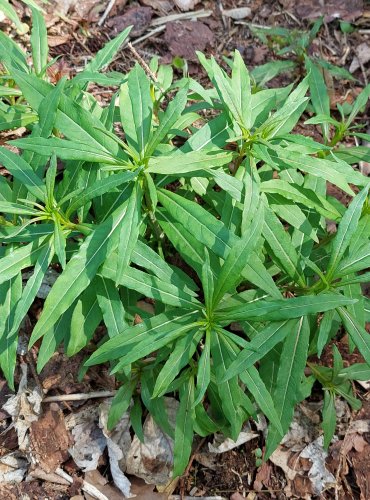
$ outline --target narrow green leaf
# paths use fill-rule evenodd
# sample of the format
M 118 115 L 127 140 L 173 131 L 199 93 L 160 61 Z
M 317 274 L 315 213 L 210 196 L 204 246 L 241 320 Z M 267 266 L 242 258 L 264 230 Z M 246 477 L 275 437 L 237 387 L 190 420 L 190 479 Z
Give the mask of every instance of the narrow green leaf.
M 67 355 L 72 356 L 84 348 L 91 339 L 97 327 L 103 318 L 96 294 L 95 289 L 95 281 L 93 281 L 91 285 L 85 290 L 76 303 L 71 319 L 70 328 L 70 335 L 67 348 Z
M 273 322 L 259 332 L 248 345 L 245 349 L 243 349 L 229 367 L 225 375 L 224 380 L 227 380 L 241 373 L 253 365 L 273 349 L 276 345 L 284 340 L 286 336 L 294 330 L 297 320 L 293 319 L 280 322 Z
M 120 101 L 121 121 L 126 134 L 126 138 L 131 147 L 143 158 L 145 149 L 149 139 L 151 130 L 152 114 L 153 104 L 150 93 L 150 83 L 148 78 L 143 69 L 137 63 L 132 71 L 129 73 L 127 83 L 121 86 Z
M 160 115 L 159 124 L 155 131 L 152 135 L 145 149 L 145 155 L 150 156 L 153 154 L 158 145 L 162 142 L 173 127 L 183 111 L 186 105 L 187 99 L 188 87 L 186 86 L 177 93 L 174 99 L 170 101 L 163 115 Z
M 142 191 L 139 182 L 136 182 L 128 202 L 127 210 L 125 216 L 121 222 L 120 231 L 118 250 L 119 259 L 117 261 L 116 284 L 121 283 L 129 265 L 131 260 L 131 255 L 136 245 L 139 236 L 139 232 L 141 217 Z
M 32 52 L 32 56 L 34 68 L 37 75 L 41 75 L 43 70 L 47 64 L 48 54 L 48 48 L 47 31 L 45 21 L 43 16 L 38 9 L 32 8 L 32 19 L 31 40 L 30 38 Z
M 277 431 L 283 438 L 284 432 L 276 410 L 271 396 L 266 387 L 257 370 L 254 366 L 251 366 L 240 374 L 240 378 L 247 388 L 250 391 L 259 407 Z
M 20 156 L 4 148 L 0 148 L 0 162 L 8 169 L 10 173 L 22 183 L 30 193 L 40 200 L 45 202 L 46 194 L 46 189 L 43 181 L 34 172 L 31 166 Z
M 80 208 L 87 204 L 91 200 L 105 193 L 110 191 L 114 188 L 131 181 L 138 175 L 134 172 L 120 172 L 99 180 L 94 183 L 82 192 L 81 195 L 77 196 L 73 202 L 69 206 L 66 213 L 67 217 L 72 214 Z
M 107 361 L 111 359 L 118 359 L 127 353 L 132 351 L 132 345 L 140 342 L 150 337 L 154 339 L 159 335 L 164 336 L 169 333 L 173 332 L 174 329 L 189 325 L 196 318 L 199 313 L 192 311 L 177 309 L 146 319 L 142 322 L 132 327 L 125 327 L 123 335 L 121 334 L 109 340 L 103 345 L 87 360 L 86 365 L 89 366 Z
M 288 299 L 275 300 L 267 299 L 261 299 L 244 305 L 238 306 L 215 313 L 216 318 L 226 324 L 229 322 L 251 320 L 261 318 L 264 320 L 279 321 L 289 319 L 297 318 L 304 315 L 313 314 L 326 311 L 350 304 L 356 303 L 357 299 L 351 299 L 339 294 L 333 293 L 322 293 L 318 295 L 301 296 Z
M 257 243 L 261 233 L 264 217 L 264 208 L 262 203 L 260 203 L 258 210 L 250 226 L 245 232 L 241 239 L 232 247 L 221 269 L 215 288 L 212 307 L 215 308 L 221 300 L 225 293 L 238 285 L 241 280 L 241 274 L 246 264 L 247 259 L 254 249 Z
M 170 384 L 171 384 L 182 368 L 186 366 L 193 355 L 196 349 L 201 336 L 200 332 L 195 333 L 194 331 L 191 331 L 177 340 L 166 362 L 158 375 L 153 392 L 153 397 L 159 397 L 165 394 Z
M 284 229 L 280 222 L 270 209 L 266 208 L 265 213 L 265 217 L 262 232 L 268 246 L 284 271 L 297 283 L 301 286 L 305 287 L 305 279 L 300 264 L 300 259 L 293 246 L 289 234 Z
M 212 332 L 208 329 L 206 332 L 204 345 L 202 353 L 199 359 L 198 365 L 197 376 L 197 382 L 195 395 L 194 408 L 202 401 L 210 382 L 211 378 L 211 361 L 210 357 L 211 351 L 211 336 Z
M 368 332 L 357 321 L 350 313 L 345 307 L 338 307 L 337 310 L 343 322 L 345 328 L 354 343 L 364 358 L 366 363 L 370 365 L 370 336 Z
M 162 155 L 158 157 L 154 157 L 149 160 L 146 171 L 152 173 L 159 173 L 165 175 L 173 175 L 184 174 L 200 170 L 212 168 L 224 165 L 231 161 L 233 154 L 230 152 L 224 152 L 211 153 L 196 151 L 192 151 L 182 154 L 176 154 L 168 156 Z
M 127 325 L 125 318 L 125 312 L 119 293 L 112 280 L 101 277 L 96 277 L 96 293 L 99 305 L 102 312 L 104 321 L 107 328 L 109 337 L 112 338 L 120 333 Z
M 324 433 L 324 449 L 327 450 L 334 435 L 336 424 L 335 394 L 328 390 L 324 390 L 324 403 L 322 411 L 322 426 Z
M 100 266 L 118 243 L 118 229 L 126 211 L 126 206 L 122 205 L 106 221 L 99 226 L 89 235 L 81 246 L 68 263 L 65 270 L 60 276 L 52 288 L 45 302 L 43 312 L 33 331 L 30 341 L 31 345 L 42 336 L 46 327 L 49 328 L 55 323 L 63 312 L 67 310 L 87 287 L 96 274 Z
M 174 462 L 173 477 L 178 477 L 183 473 L 188 463 L 191 454 L 193 438 L 193 428 L 195 417 L 195 413 L 193 408 L 194 398 L 194 378 L 190 376 L 188 380 L 180 390 L 180 403 L 176 418 L 174 451 Z
M 124 414 L 128 409 L 130 405 L 133 392 L 135 385 L 131 380 L 122 385 L 117 392 L 112 400 L 111 405 L 108 416 L 107 426 L 108 430 L 112 430 L 118 423 Z
M 15 146 L 25 150 L 32 151 L 41 155 L 50 156 L 53 154 L 64 160 L 76 160 L 88 162 L 96 162 L 115 165 L 119 163 L 120 160 L 108 153 L 87 144 L 56 138 L 47 139 L 39 137 L 32 137 L 10 141 Z
M 281 355 L 276 387 L 274 393 L 273 398 L 283 430 L 283 434 L 287 432 L 294 414 L 294 407 L 298 399 L 297 395 L 304 373 L 304 369 L 306 364 L 310 330 L 307 317 L 302 317 L 297 324 L 295 329 L 292 334 L 286 337 Z M 271 428 L 268 434 L 266 445 L 265 457 L 266 461 L 281 440 L 281 435 L 275 428 Z
M 338 227 L 338 229 L 334 239 L 330 255 L 330 259 L 327 270 L 327 279 L 329 280 L 333 277 L 338 266 L 344 254 L 350 243 L 352 236 L 356 231 L 361 214 L 363 205 L 366 199 L 370 185 L 368 182 L 366 189 L 365 187 L 359 194 L 355 196 L 345 213 Z

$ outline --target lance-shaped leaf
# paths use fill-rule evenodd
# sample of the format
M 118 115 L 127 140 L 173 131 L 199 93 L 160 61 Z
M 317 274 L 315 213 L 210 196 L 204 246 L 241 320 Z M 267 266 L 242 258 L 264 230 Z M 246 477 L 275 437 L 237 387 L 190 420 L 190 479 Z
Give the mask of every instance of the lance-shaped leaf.
M 88 144 L 81 143 L 57 138 L 46 139 L 41 137 L 30 137 L 32 138 L 27 138 L 10 141 L 13 145 L 22 149 L 34 152 L 48 157 L 54 154 L 64 160 L 78 160 L 88 162 L 96 162 L 108 164 L 115 164 L 120 163 L 120 160 L 108 153 Z
M 123 330 L 125 335 L 119 335 L 109 340 L 93 353 L 91 357 L 87 360 L 86 365 L 89 366 L 114 359 L 118 359 L 128 353 L 132 352 L 133 345 L 145 340 L 150 339 L 154 342 L 159 335 L 162 337 L 172 333 L 175 329 L 179 329 L 192 323 L 198 316 L 198 311 L 193 311 L 177 309 L 144 320 L 140 323 L 132 327 L 127 327 Z
M 221 300 L 226 292 L 238 285 L 242 278 L 241 274 L 246 265 L 249 255 L 251 254 L 255 247 L 261 234 L 264 216 L 264 208 L 262 203 L 260 203 L 258 210 L 248 229 L 246 229 L 242 237 L 231 249 L 221 269 L 215 288 L 213 299 L 213 308 L 215 308 Z
M 210 359 L 211 351 L 211 331 L 207 330 L 206 332 L 203 350 L 198 362 L 197 379 L 196 391 L 195 396 L 194 407 L 196 407 L 202 400 L 205 394 L 210 383 L 211 377 L 211 357 Z
M 119 283 L 127 288 L 135 290 L 146 296 L 170 305 L 192 309 L 201 308 L 201 303 L 192 295 L 190 295 L 181 289 L 174 285 L 142 271 L 129 267 L 121 276 Z M 117 264 L 117 254 L 113 254 L 105 263 L 100 272 L 101 275 L 115 281 L 117 276 L 116 266 Z
M 215 313 L 216 318 L 225 324 L 235 321 L 243 321 L 262 318 L 262 320 L 281 321 L 287 319 L 297 318 L 304 315 L 313 314 L 320 312 L 324 312 L 345 305 L 356 303 L 357 299 L 351 299 L 339 294 L 333 293 L 323 293 L 318 295 L 312 295 L 296 297 L 289 299 L 274 300 L 268 299 L 261 299 L 253 302 L 227 309 Z
M 163 114 L 159 116 L 159 124 L 155 131 L 152 135 L 145 149 L 145 156 L 151 156 L 157 147 L 166 137 L 181 115 L 186 105 L 188 88 L 186 86 L 178 92 L 173 100 L 171 100 Z
M 282 342 L 287 335 L 292 332 L 296 323 L 296 319 L 291 320 L 285 320 L 281 322 L 273 322 L 258 332 L 251 342 L 246 345 L 229 367 L 225 375 L 224 379 L 227 380 L 243 372 L 262 358 L 275 347 L 278 343 Z
M 118 229 L 127 209 L 125 204 L 120 207 L 103 223 L 94 230 L 86 239 L 77 252 L 73 256 L 62 273 L 53 286 L 45 302 L 43 312 L 34 330 L 30 340 L 31 344 L 35 343 L 44 333 L 46 328 L 50 328 L 58 319 L 75 301 L 86 288 L 95 276 L 100 266 L 118 244 Z
M 194 333 L 194 331 L 191 331 L 177 340 L 173 349 L 157 378 L 153 392 L 153 397 L 159 397 L 166 393 L 168 387 L 179 373 L 182 368 L 186 366 L 193 355 L 197 347 L 202 334 L 201 332 Z
M 131 260 L 131 255 L 136 245 L 139 235 L 139 231 L 141 216 L 142 190 L 138 181 L 135 184 L 128 202 L 126 214 L 121 223 L 118 250 L 118 255 L 116 277 L 115 282 L 117 284 L 123 281 L 123 277 L 126 272 Z
M 296 324 L 295 328 L 291 334 L 285 339 L 280 359 L 280 363 L 275 390 L 273 396 L 274 401 L 282 427 L 283 433 L 288 431 L 294 412 L 294 407 L 299 398 L 299 389 L 306 364 L 310 330 L 307 317 L 302 317 Z M 281 440 L 281 434 L 274 428 L 270 428 L 268 435 L 266 444 L 265 459 L 269 457 Z
M 13 251 L 0 259 L 0 284 L 11 279 L 23 269 L 34 265 L 39 257 L 44 247 L 49 244 L 44 242 L 48 236 L 44 236 L 26 245 L 18 247 Z
M 129 73 L 127 82 L 121 86 L 120 99 L 120 108 L 122 125 L 125 132 L 127 141 L 140 157 L 144 157 L 144 152 L 150 136 L 151 128 L 153 103 L 150 93 L 150 82 L 144 70 L 137 63 L 132 71 Z
M 180 390 L 180 403 L 176 418 L 174 453 L 174 465 L 173 476 L 176 477 L 180 476 L 184 471 L 188 463 L 191 454 L 193 438 L 193 431 L 195 416 L 195 412 L 193 408 L 194 398 L 194 377 L 189 377 L 189 378 Z
M 62 94 L 59 101 L 58 110 L 56 114 L 55 127 L 61 131 L 67 138 L 93 147 L 113 156 L 118 155 L 120 148 L 116 141 L 109 137 L 103 132 L 104 128 L 103 124 L 91 113 L 78 104 L 72 99 L 64 94 Z M 24 96 L 33 108 L 38 111 L 43 100 L 52 90 L 53 86 L 33 75 L 28 75 L 19 71 L 13 70 L 12 75 Z
M 9 281 L 3 282 L 0 286 L 0 365 L 2 371 L 10 387 L 14 390 L 14 373 L 16 362 L 16 356 L 18 341 L 17 333 L 13 333 L 10 337 L 11 326 L 13 320 L 14 308 L 21 296 L 22 290 L 22 279 L 20 271 L 18 274 L 13 276 Z
M 358 322 L 350 313 L 345 307 L 338 307 L 337 310 L 343 322 L 345 328 L 354 343 L 364 358 L 366 363 L 370 365 L 370 336 L 363 326 L 361 326 Z
M 53 255 L 52 250 L 52 244 L 50 239 L 41 249 L 34 268 L 32 276 L 28 279 L 27 283 L 22 292 L 20 300 L 18 301 L 14 311 L 14 315 L 9 335 L 10 336 L 17 333 L 22 321 L 28 312 L 39 290 Z
M 297 283 L 301 286 L 305 286 L 305 279 L 300 264 L 299 256 L 292 244 L 290 236 L 284 229 L 278 218 L 274 214 L 268 207 L 266 207 L 265 214 L 265 218 L 262 232 L 268 246 L 271 250 L 280 267 Z
M 146 171 L 152 173 L 159 173 L 165 175 L 173 175 L 184 174 L 205 169 L 213 168 L 227 164 L 231 161 L 233 154 L 230 152 L 225 152 L 209 153 L 201 151 L 191 151 L 183 154 L 176 154 L 169 156 L 164 156 L 154 157 L 149 160 Z
M 38 177 L 34 172 L 31 166 L 20 156 L 4 148 L 0 148 L 0 161 L 4 167 L 8 169 L 10 173 L 24 185 L 31 194 L 41 201 L 45 201 L 46 193 L 45 186 L 41 178 Z
M 122 184 L 129 182 L 135 178 L 137 174 L 133 172 L 119 172 L 121 173 L 114 174 L 102 179 L 97 181 L 77 195 L 76 192 L 76 197 L 69 206 L 66 212 L 67 217 L 72 214 L 80 208 L 87 204 L 91 200 L 105 193 Z
M 96 277 L 96 293 L 99 305 L 103 315 L 104 322 L 107 328 L 109 337 L 112 338 L 120 333 L 127 325 L 125 318 L 125 312 L 119 293 L 112 280 L 102 277 Z
M 356 231 L 361 214 L 363 205 L 367 197 L 370 184 L 370 182 L 352 201 L 339 224 L 337 232 L 334 239 L 327 271 L 327 279 L 330 280 L 333 276 L 344 254 L 350 243 L 351 238 Z
M 43 16 L 38 9 L 32 8 L 32 20 L 31 41 L 32 56 L 34 68 L 37 75 L 41 74 L 47 63 L 48 53 L 48 48 L 47 31 L 45 21 Z
M 267 417 L 278 433 L 283 437 L 284 432 L 271 396 L 259 374 L 258 370 L 253 366 L 251 366 L 242 373 L 240 377 L 243 382 L 251 393 L 259 407 Z

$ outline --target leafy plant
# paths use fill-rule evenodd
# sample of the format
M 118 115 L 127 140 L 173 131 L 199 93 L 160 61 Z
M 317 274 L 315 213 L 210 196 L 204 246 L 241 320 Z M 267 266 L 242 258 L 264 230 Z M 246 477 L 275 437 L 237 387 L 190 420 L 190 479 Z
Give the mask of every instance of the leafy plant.
M 233 55 L 231 77 L 212 59 L 198 54 L 213 86 L 205 88 L 187 76 L 174 83 L 172 69 L 153 60 L 148 68 L 138 64 L 126 75 L 98 72 L 111 60 L 129 33 L 127 29 L 98 53 L 81 74 L 71 80 L 50 84 L 43 70 L 31 72 L 14 57 L 0 55 L 8 71 L 34 115 L 27 137 L 9 142 L 23 152 L 18 155 L 4 146 L 0 151 L 0 161 L 10 174 L 0 178 L 1 243 L 0 278 L 0 366 L 12 386 L 19 328 L 34 299 L 49 265 L 58 266 L 60 273 L 45 302 L 43 311 L 31 334 L 30 345 L 40 343 L 37 368 L 41 370 L 61 343 L 69 356 L 86 347 L 93 351 L 84 366 L 108 362 L 121 385 L 113 400 L 108 424 L 112 428 L 132 403 L 131 418 L 136 434 L 142 438 L 141 420 L 145 409 L 175 441 L 174 475 L 181 475 L 187 465 L 194 433 L 203 436 L 219 431 L 236 440 L 244 421 L 262 411 L 270 422 L 264 458 L 268 458 L 289 428 L 295 405 L 310 394 L 314 375 L 330 393 L 350 397 L 345 380 L 356 375 L 334 367 L 330 375 L 306 360 L 321 351 L 344 328 L 366 361 L 370 364 L 370 340 L 365 328 L 364 299 L 360 285 L 369 278 L 369 180 L 344 160 L 342 149 L 327 139 L 320 143 L 292 132 L 309 102 L 310 74 L 296 87 L 252 91 L 249 74 L 238 51 Z M 87 88 L 90 81 L 120 87 L 108 106 L 102 108 Z M 178 395 L 179 403 L 175 429 L 171 427 L 166 415 L 166 395 Z M 347 208 L 325 192 L 329 181 L 353 199 Z M 93 333 L 102 321 L 107 333 L 96 343 Z M 33 267 L 33 274 L 22 290 L 22 270 Z M 141 298 L 153 300 L 153 312 L 139 308 Z M 327 232 L 326 219 L 337 222 L 337 233 Z M 332 434 L 332 426 L 326 432 L 326 445 Z M 305 377 L 305 367 L 310 367 L 313 376 Z M 213 110 L 208 120 L 204 110 Z M 324 413 L 331 411 L 326 401 Z
M 263 86 L 269 81 L 281 73 L 296 69 L 302 72 L 309 71 L 313 64 L 315 68 L 314 73 L 315 79 L 317 74 L 322 74 L 323 71 L 330 73 L 332 77 L 345 79 L 354 80 L 353 76 L 344 68 L 332 64 L 320 57 L 312 56 L 310 49 L 323 24 L 323 17 L 319 17 L 313 24 L 310 30 L 308 31 L 278 27 L 266 27 L 249 24 L 249 28 L 252 34 L 273 51 L 280 59 L 266 63 L 266 64 L 256 67 L 251 73 L 255 81 L 258 85 Z M 318 79 L 319 88 L 316 89 L 323 88 L 320 77 Z M 314 79 L 311 88 L 311 93 L 315 88 Z M 288 55 L 290 56 L 289 60 L 283 58 Z

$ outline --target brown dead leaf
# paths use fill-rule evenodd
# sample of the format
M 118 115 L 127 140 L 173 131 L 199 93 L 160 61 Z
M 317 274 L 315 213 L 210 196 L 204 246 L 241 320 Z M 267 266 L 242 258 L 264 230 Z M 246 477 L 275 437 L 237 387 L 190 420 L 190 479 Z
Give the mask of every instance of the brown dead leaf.
M 353 59 L 351 64 L 349 68 L 350 73 L 353 73 L 363 65 L 367 64 L 370 60 L 370 46 L 365 42 L 358 45 L 355 50 L 356 55 Z
M 363 11 L 363 0 L 324 0 L 326 1 L 318 0 L 292 0 L 286 8 L 288 9 L 294 7 L 295 9 L 295 14 L 301 19 L 315 19 L 321 16 L 325 16 L 325 21 L 329 22 L 335 19 L 342 19 L 348 21 L 352 21 L 361 16 Z
M 131 480 L 131 491 L 134 496 L 135 494 L 137 499 L 144 500 L 166 500 L 169 494 L 156 492 L 154 491 L 155 485 L 151 484 L 146 484 L 144 480 L 136 477 Z
M 186 21 L 182 22 L 171 22 L 166 25 L 166 29 L 164 37 L 172 56 L 176 56 L 181 57 L 189 61 L 193 61 L 197 60 L 196 51 L 204 51 L 208 46 L 212 46 L 214 42 L 214 36 L 211 30 L 203 23 L 199 21 L 194 22 L 190 21 Z
M 69 456 L 67 449 L 73 443 L 70 435 L 66 428 L 63 412 L 57 407 L 54 409 L 50 409 L 40 417 L 38 421 L 32 423 L 30 430 L 30 450 L 33 457 L 46 472 L 54 472 Z
M 366 443 L 362 451 L 351 454 L 353 466 L 357 482 L 361 492 L 361 500 L 368 500 L 370 497 L 370 444 Z
M 70 34 L 66 34 L 62 35 L 48 36 L 48 43 L 49 47 L 56 47 L 66 43 L 70 40 L 71 36 Z
M 114 33 L 118 33 L 122 31 L 129 26 L 133 26 L 130 35 L 135 37 L 141 35 L 146 29 L 149 25 L 152 18 L 153 12 L 152 8 L 148 7 L 133 7 L 126 11 L 125 14 L 113 17 L 109 19 L 106 24 Z
M 85 473 L 85 480 L 89 483 L 96 487 L 101 493 L 111 500 L 121 500 L 125 498 L 121 492 L 117 489 L 108 483 L 108 480 L 99 473 L 98 469 L 93 471 L 89 471 Z
M 272 471 L 272 467 L 270 462 L 268 461 L 269 462 L 264 462 L 258 470 L 253 484 L 253 488 L 257 491 L 260 492 L 262 489 L 269 488 L 269 485 Z

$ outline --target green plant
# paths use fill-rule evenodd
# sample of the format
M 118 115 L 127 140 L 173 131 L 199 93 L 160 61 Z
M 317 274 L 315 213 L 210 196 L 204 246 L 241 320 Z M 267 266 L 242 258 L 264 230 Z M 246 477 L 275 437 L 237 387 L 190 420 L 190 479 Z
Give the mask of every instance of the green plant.
M 167 433 L 175 438 L 175 476 L 184 471 L 190 454 L 194 432 L 202 436 L 218 431 L 236 439 L 246 419 L 262 410 L 270 422 L 264 458 L 268 458 L 290 426 L 295 404 L 310 395 L 313 377 L 305 377 L 308 355 L 319 354 L 343 326 L 366 361 L 370 364 L 370 340 L 365 328 L 364 299 L 360 284 L 369 279 L 369 224 L 368 179 L 338 156 L 338 148 L 328 140 L 324 144 L 291 132 L 308 104 L 309 75 L 296 87 L 251 91 L 250 76 L 238 51 L 233 55 L 231 77 L 214 61 L 198 55 L 213 85 L 207 89 L 188 77 L 173 83 L 172 70 L 155 60 L 144 70 L 138 63 L 127 75 L 98 73 L 111 60 L 128 34 L 128 30 L 107 45 L 83 72 L 70 81 L 60 80 L 56 87 L 17 63 L 17 57 L 6 59 L 7 71 L 36 117 L 27 137 L 10 142 L 23 151 L 20 156 L 4 147 L 0 151 L 0 160 L 11 176 L 0 177 L 2 257 L 0 261 L 0 365 L 11 386 L 16 359 L 17 335 L 21 321 L 31 305 L 49 264 L 58 264 L 61 271 L 44 304 L 44 308 L 30 338 L 30 346 L 40 341 L 37 368 L 41 370 L 61 343 L 69 356 L 87 347 L 94 350 L 84 366 L 108 362 L 121 385 L 112 403 L 108 426 L 113 427 L 134 400 L 130 418 L 137 435 L 142 438 L 141 421 L 144 408 Z M 88 91 L 88 82 L 121 86 L 108 105 L 103 109 Z M 175 429 L 167 421 L 165 395 L 174 393 L 180 397 Z M 348 208 L 326 193 L 326 182 L 331 182 L 353 198 Z M 102 320 L 108 333 L 96 345 L 92 336 Z M 139 298 L 154 299 L 153 313 L 139 308 Z M 35 271 L 22 291 L 22 270 L 31 266 Z M 327 233 L 326 218 L 339 224 L 336 234 Z M 314 376 L 319 379 L 320 369 L 309 363 Z M 210 119 L 202 118 L 201 110 L 212 110 Z M 180 266 L 169 264 L 174 257 Z
M 256 84 L 260 86 L 264 86 L 269 81 L 281 73 L 287 72 L 297 69 L 302 73 L 309 72 L 313 64 L 316 68 L 316 72 L 321 72 L 326 71 L 336 78 L 340 78 L 354 81 L 354 77 L 344 68 L 332 64 L 320 57 L 312 56 L 310 52 L 310 48 L 321 28 L 323 24 L 323 17 L 316 19 L 309 31 L 277 27 L 266 27 L 249 25 L 252 34 L 273 51 L 280 59 L 271 61 L 252 70 L 251 74 Z M 289 60 L 283 58 L 289 54 Z M 311 86 L 311 91 L 316 87 Z

